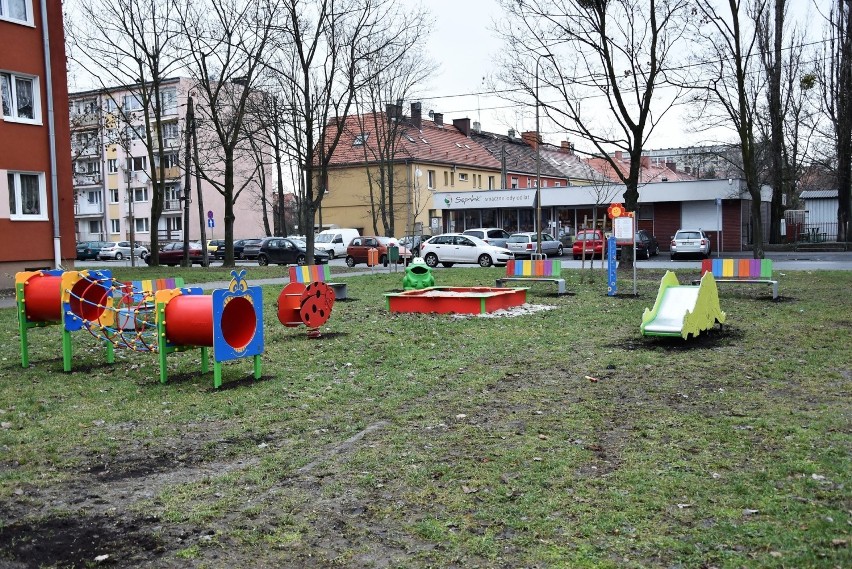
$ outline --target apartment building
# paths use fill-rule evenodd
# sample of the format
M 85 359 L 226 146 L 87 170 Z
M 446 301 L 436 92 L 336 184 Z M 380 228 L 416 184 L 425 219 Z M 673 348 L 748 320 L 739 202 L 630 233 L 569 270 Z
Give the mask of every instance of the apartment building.
M 64 111 L 68 96 L 62 8 L 61 0 L 0 0 L 0 100 L 3 106 L 0 121 L 0 260 L 0 288 L 14 287 L 14 276 L 17 271 L 51 268 L 72 264 L 75 255 L 73 199 L 70 162 L 65 158 L 70 152 L 68 118 Z
M 157 228 L 152 225 L 153 184 L 140 89 L 135 86 L 72 93 L 69 97 L 69 113 L 71 129 L 71 155 L 74 172 L 74 211 L 77 241 L 97 240 L 114 241 L 131 239 L 141 243 L 150 243 L 152 232 L 157 231 L 159 242 L 182 241 L 185 228 L 191 240 L 200 240 L 202 223 L 208 239 L 224 238 L 224 199 L 214 186 L 201 179 L 202 207 L 200 211 L 195 178 L 190 183 L 189 225 L 184 228 L 185 142 L 186 102 L 193 83 L 188 78 L 172 78 L 162 82 L 160 89 L 163 144 L 164 199 L 162 212 Z M 234 239 L 263 236 L 262 208 L 258 207 L 259 193 L 250 188 L 238 198 L 235 208 Z M 237 167 L 237 172 L 250 172 L 252 167 Z M 236 182 L 238 187 L 247 181 L 238 175 Z M 155 160 L 159 159 L 160 151 L 155 147 Z M 155 133 L 152 138 L 156 147 L 158 138 Z M 216 164 L 206 166 L 215 172 Z

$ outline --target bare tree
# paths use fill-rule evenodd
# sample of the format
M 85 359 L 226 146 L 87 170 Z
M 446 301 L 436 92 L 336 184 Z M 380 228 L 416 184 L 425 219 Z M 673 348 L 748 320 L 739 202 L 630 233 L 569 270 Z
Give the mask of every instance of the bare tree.
M 170 17 L 171 0 L 79 0 L 76 20 L 69 22 L 67 29 L 71 58 L 103 87 L 108 97 L 113 97 L 111 88 L 122 87 L 130 91 L 130 97 L 139 102 L 139 109 L 113 99 L 112 112 L 118 116 L 120 125 L 124 125 L 140 138 L 147 151 L 149 174 L 153 192 L 151 214 L 151 264 L 158 264 L 158 225 L 163 208 L 166 153 L 163 141 L 163 119 L 169 106 L 175 104 L 174 100 L 163 101 L 162 82 L 183 63 L 177 53 L 182 41 L 181 31 Z
M 369 79 L 357 95 L 357 107 L 366 111 L 356 113 L 357 133 L 351 133 L 360 139 L 367 173 L 370 199 L 369 206 L 376 234 L 395 236 L 395 219 L 400 208 L 395 199 L 402 193 L 404 200 L 402 207 L 408 208 L 406 219 L 406 231 L 413 231 L 413 192 L 408 174 L 403 180 L 397 180 L 397 168 L 400 158 L 405 158 L 401 143 L 404 136 L 418 138 L 420 128 L 419 117 L 411 117 L 405 121 L 400 102 L 411 98 L 418 85 L 427 78 L 430 72 L 430 62 L 423 57 L 419 49 L 421 40 L 420 31 L 426 28 L 423 17 L 418 17 L 403 31 L 410 34 L 405 56 L 388 51 L 367 64 L 370 68 L 367 74 Z M 382 113 L 382 106 L 385 102 L 387 111 Z
M 325 192 L 329 166 L 345 129 L 345 118 L 354 107 L 356 95 L 370 79 L 372 69 L 370 62 L 381 59 L 387 65 L 394 64 L 395 58 L 384 55 L 390 53 L 402 58 L 408 35 L 399 33 L 401 22 L 405 22 L 407 10 L 392 0 L 283 0 L 282 13 L 286 22 L 278 30 L 278 55 L 271 68 L 277 71 L 291 130 L 287 138 L 293 156 L 299 159 L 301 174 L 298 186 L 300 211 L 304 214 L 301 224 L 306 236 L 308 257 L 312 258 L 314 243 L 313 231 Z
M 852 241 L 852 170 L 852 3 L 848 0 L 834 0 L 827 21 L 825 56 L 825 65 L 821 70 L 820 84 L 821 82 L 823 112 L 831 124 L 834 153 L 829 162 L 835 167 L 838 192 L 838 240 Z
M 254 91 L 266 52 L 270 45 L 270 36 L 279 8 L 278 0 L 219 0 L 204 2 L 193 0 L 182 0 L 177 10 L 181 27 L 187 39 L 187 56 L 191 62 L 190 68 L 201 104 L 198 105 L 199 141 L 203 164 L 196 165 L 202 177 L 222 195 L 225 209 L 224 222 L 225 255 L 223 264 L 231 267 L 234 263 L 233 244 L 234 206 L 241 193 L 248 185 L 257 166 L 250 158 L 250 151 L 245 143 L 243 124 L 246 117 L 249 98 L 257 95 Z M 242 176 L 236 176 L 239 167 L 248 168 Z M 243 180 L 238 187 L 236 182 L 238 178 Z
M 535 101 L 560 130 L 589 141 L 603 157 L 612 162 L 610 153 L 613 148 L 623 150 L 630 158 L 630 168 L 625 172 L 612 163 L 613 168 L 625 186 L 624 203 L 628 210 L 635 211 L 637 206 L 641 154 L 647 139 L 661 119 L 680 98 L 682 89 L 675 87 L 661 97 L 658 88 L 664 83 L 667 72 L 679 57 L 678 47 L 685 25 L 686 9 L 690 3 L 685 0 L 647 0 L 643 2 L 622 0 L 499 0 L 507 16 L 498 32 L 504 37 L 506 47 L 501 73 L 504 83 L 520 87 L 528 96 L 538 97 L 536 86 L 540 79 L 545 94 Z M 609 113 L 601 113 L 601 107 L 608 107 Z
M 697 118 L 709 127 L 720 126 L 734 129 L 740 145 L 743 173 L 751 200 L 750 216 L 754 258 L 764 258 L 763 224 L 761 214 L 761 188 L 759 166 L 759 142 L 755 136 L 755 94 L 760 88 L 754 83 L 762 77 L 752 70 L 759 41 L 754 27 L 749 28 L 747 24 L 760 21 L 766 8 L 766 0 L 746 0 L 747 6 L 740 0 L 727 0 L 726 9 L 717 9 L 713 0 L 697 0 L 694 5 L 698 16 L 694 30 L 705 48 L 694 68 L 698 70 L 698 76 L 691 79 L 696 86 L 692 100 L 697 112 Z

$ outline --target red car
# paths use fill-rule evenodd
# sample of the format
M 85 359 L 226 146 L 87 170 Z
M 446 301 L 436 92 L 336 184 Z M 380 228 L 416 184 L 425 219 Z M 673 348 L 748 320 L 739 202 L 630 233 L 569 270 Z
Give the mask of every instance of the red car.
M 184 257 L 183 246 L 183 242 L 173 242 L 165 245 L 159 252 L 159 263 L 162 265 L 175 266 L 180 265 Z M 203 266 L 208 266 L 204 262 L 201 244 L 197 242 L 189 242 L 189 257 L 192 264 L 199 264 Z M 150 265 L 151 256 L 149 255 L 146 260 Z M 208 258 L 212 257 L 211 253 Z
M 404 247 L 400 245 L 396 239 L 380 236 L 363 236 L 352 239 L 347 249 L 346 265 L 353 268 L 356 264 L 368 262 L 368 251 L 374 248 L 378 250 L 378 263 L 384 266 L 388 266 L 388 246 L 397 246 L 399 249 L 399 257 L 400 263 L 404 265 L 411 261 L 412 255 L 410 251 Z
M 586 258 L 603 257 L 606 253 L 606 238 L 603 232 L 597 229 L 590 229 L 588 230 L 582 230 L 578 231 L 572 248 L 572 253 L 575 260 L 580 259 L 584 254 L 584 249 Z

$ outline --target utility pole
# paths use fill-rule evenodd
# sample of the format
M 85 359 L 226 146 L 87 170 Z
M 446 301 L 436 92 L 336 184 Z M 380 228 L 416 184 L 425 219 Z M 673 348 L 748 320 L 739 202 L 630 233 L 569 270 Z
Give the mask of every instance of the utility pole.
M 188 97 L 186 117 L 185 122 L 185 169 L 183 198 L 184 202 L 183 221 L 183 258 L 181 266 L 186 267 L 192 265 L 189 253 L 189 220 L 190 214 L 191 166 L 191 148 L 190 127 L 194 119 L 193 101 L 192 96 Z
M 189 127 L 192 137 L 195 168 L 195 174 L 197 198 L 199 215 L 200 237 L 202 247 L 203 261 L 203 267 L 209 266 L 209 256 L 207 244 L 203 197 L 201 185 L 199 157 L 196 122 L 193 111 L 190 123 L 188 114 Z

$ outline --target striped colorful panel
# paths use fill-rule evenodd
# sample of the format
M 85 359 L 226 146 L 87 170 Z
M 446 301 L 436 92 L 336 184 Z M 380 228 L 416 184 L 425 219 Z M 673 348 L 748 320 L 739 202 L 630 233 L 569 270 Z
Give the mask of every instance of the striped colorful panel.
M 712 273 L 714 277 L 719 278 L 723 275 L 723 271 L 722 260 L 717 258 L 718 259 L 712 259 L 711 263 L 712 269 Z
M 772 278 L 772 259 L 761 259 L 760 262 L 760 276 L 763 278 Z
M 734 268 L 735 264 L 733 259 L 722 259 L 722 277 L 728 278 L 736 276 L 734 272 Z
M 738 266 L 737 271 L 737 275 L 741 278 L 750 278 L 754 275 L 751 272 L 751 262 L 747 259 L 740 259 L 737 263 Z
M 293 266 L 289 267 L 290 279 L 291 282 L 307 283 L 312 282 L 326 282 L 330 277 L 330 271 L 328 265 L 304 265 L 302 266 Z
M 704 259 L 702 260 L 701 269 L 701 276 L 708 272 L 712 272 L 713 271 L 712 266 L 712 259 Z
M 507 276 L 526 277 L 548 277 L 561 275 L 561 260 L 510 260 L 507 262 L 506 271 Z

